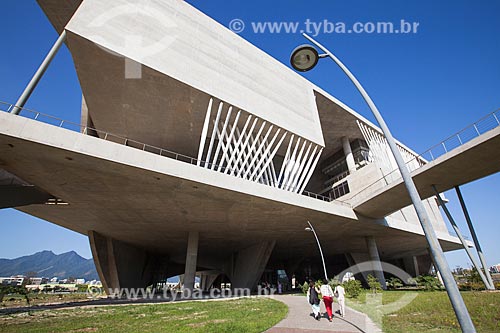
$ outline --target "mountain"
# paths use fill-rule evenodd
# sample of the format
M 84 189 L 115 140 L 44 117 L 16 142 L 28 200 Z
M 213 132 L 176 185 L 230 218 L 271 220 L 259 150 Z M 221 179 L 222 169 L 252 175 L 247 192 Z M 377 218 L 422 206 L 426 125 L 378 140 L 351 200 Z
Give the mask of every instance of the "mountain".
M 81 278 L 88 280 L 99 279 L 93 260 L 83 258 L 73 251 L 57 255 L 50 251 L 41 251 L 29 256 L 25 256 L 14 259 L 0 259 L 0 277 L 8 277 L 14 275 L 25 275 L 29 272 L 35 272 L 37 277 L 46 277 L 48 278 L 57 277 L 61 279 L 70 277 Z

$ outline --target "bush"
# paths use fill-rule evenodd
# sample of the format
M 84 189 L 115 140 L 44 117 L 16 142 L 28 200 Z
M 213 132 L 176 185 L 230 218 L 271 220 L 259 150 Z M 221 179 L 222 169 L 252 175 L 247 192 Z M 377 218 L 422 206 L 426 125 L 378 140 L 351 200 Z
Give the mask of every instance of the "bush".
M 399 278 L 393 277 L 387 280 L 387 287 L 390 289 L 395 289 L 403 287 L 403 283 L 402 282 Z
M 345 290 L 346 294 L 347 297 L 352 298 L 357 298 L 361 292 L 362 290 L 362 286 L 360 281 L 358 280 L 350 280 L 348 281 L 347 281 L 342 284 Z
M 328 283 L 331 286 L 332 290 L 337 286 L 341 284 L 339 280 L 337 279 L 339 278 L 333 278 L 329 280 Z
M 495 289 L 500 290 L 500 282 L 496 282 L 495 284 L 494 282 L 495 288 Z
M 486 289 L 484 283 L 482 282 L 467 282 L 459 284 L 459 289 L 462 291 L 477 291 L 484 290 Z
M 309 284 L 306 280 L 306 283 L 305 281 L 301 288 L 303 293 L 306 294 L 307 294 L 307 292 L 309 288 Z
M 81 293 L 84 293 L 88 291 L 88 285 L 83 284 L 79 284 L 78 286 L 77 284 L 77 291 Z
M 425 276 L 417 276 L 416 281 L 417 285 L 427 291 L 440 290 L 442 287 L 441 283 L 437 277 L 432 276 L 428 275 L 423 275 Z
M 367 277 L 367 282 L 371 291 L 374 293 L 377 293 L 382 291 L 382 288 L 380 283 L 377 278 L 370 274 Z

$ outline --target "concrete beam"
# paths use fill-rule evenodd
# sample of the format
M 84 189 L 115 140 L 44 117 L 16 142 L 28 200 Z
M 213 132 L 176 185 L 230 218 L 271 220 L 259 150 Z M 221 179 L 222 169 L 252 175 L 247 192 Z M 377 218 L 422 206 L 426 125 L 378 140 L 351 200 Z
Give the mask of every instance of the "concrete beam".
M 29 185 L 4 185 L 0 187 L 0 209 L 6 208 L 10 208 L 24 206 L 34 204 L 42 204 L 46 203 L 50 199 L 54 199 L 54 197 L 39 188 L 35 186 Z

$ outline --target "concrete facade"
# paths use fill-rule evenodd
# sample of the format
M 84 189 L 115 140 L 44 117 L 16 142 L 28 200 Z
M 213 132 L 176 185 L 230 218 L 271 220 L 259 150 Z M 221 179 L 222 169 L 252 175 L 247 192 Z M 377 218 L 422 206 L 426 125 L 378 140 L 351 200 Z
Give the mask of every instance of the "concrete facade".
M 374 263 L 373 271 L 384 285 L 380 261 L 392 261 L 413 275 L 429 270 L 427 244 L 415 213 L 397 180 L 388 182 L 391 163 L 384 150 L 369 139 L 381 134 L 380 130 L 347 106 L 187 4 L 179 1 L 139 1 L 133 5 L 124 0 L 72 2 L 60 8 L 61 0 L 39 0 L 40 5 L 57 30 L 67 32 L 67 45 L 72 55 L 82 90 L 81 127 L 69 130 L 12 114 L 0 113 L 0 207 L 12 207 L 88 236 L 99 275 L 106 289 L 145 287 L 183 273 L 184 288 L 193 289 L 196 275 L 200 276 L 200 287 L 207 290 L 217 281 L 227 278 L 234 288 L 255 288 L 263 273 L 283 270 L 299 279 L 323 276 L 314 236 L 304 231 L 307 220 L 311 221 L 320 238 L 331 277 L 354 263 L 370 260 Z M 441 190 L 498 171 L 499 165 L 478 163 L 470 167 L 463 163 L 463 158 L 480 158 L 499 142 L 497 130 L 461 148 L 459 153 L 447 155 L 414 171 L 416 181 L 444 251 L 461 248 L 456 238 L 449 234 L 435 199 L 427 188 L 434 183 Z M 4 187 L 2 181 L 14 177 L 20 181 L 18 189 Z M 399 148 L 410 158 L 417 155 L 399 141 Z M 141 42 L 146 51 L 132 45 Z M 124 40 L 124 36 L 136 36 L 135 40 Z M 448 178 L 445 170 L 455 170 Z M 47 205 L 50 199 L 60 204 Z

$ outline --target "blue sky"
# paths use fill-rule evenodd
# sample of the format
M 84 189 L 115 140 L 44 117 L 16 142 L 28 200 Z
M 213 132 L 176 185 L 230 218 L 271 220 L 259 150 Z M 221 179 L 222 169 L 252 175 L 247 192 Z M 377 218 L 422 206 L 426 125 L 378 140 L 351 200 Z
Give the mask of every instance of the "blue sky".
M 349 27 L 356 22 L 392 22 L 397 25 L 403 19 L 408 22 L 419 22 L 417 33 L 405 34 L 358 34 L 320 33 L 316 38 L 331 49 L 354 73 L 365 87 L 383 114 L 395 137 L 417 152 L 423 151 L 485 115 L 500 107 L 500 47 L 498 40 L 500 25 L 497 15 L 500 11 L 500 2 L 494 0 L 472 1 L 394 1 L 313 1 L 212 1 L 191 0 L 190 3 L 225 26 L 235 19 L 241 19 L 246 27 L 239 35 L 287 65 L 290 51 L 298 45 L 307 42 L 297 33 L 258 33 L 252 30 L 252 23 L 265 22 L 298 22 L 302 30 L 307 20 L 317 23 L 327 20 L 337 24 L 343 22 Z M 34 0 L 2 0 L 0 10 L 3 14 L 0 23 L 0 37 L 3 45 L 0 54 L 0 101 L 15 102 L 33 73 L 57 37 L 56 33 Z M 88 259 L 91 255 L 86 237 L 10 209 L 0 210 L 0 226 L 4 236 L 0 245 L 0 258 L 11 258 L 46 249 L 59 253 L 74 250 Z M 81 99 L 78 81 L 69 52 L 64 46 L 57 56 L 26 106 L 65 119 L 78 122 Z M 488 260 L 488 264 L 500 263 L 498 203 L 500 198 L 500 174 L 462 186 L 462 190 Z M 352 84 L 332 62 L 324 60 L 315 69 L 303 75 L 373 121 L 370 111 Z M 468 266 L 469 261 L 463 249 L 447 255 L 451 267 L 457 265 Z M 454 193 L 449 191 L 450 207 L 465 234 L 468 234 Z

